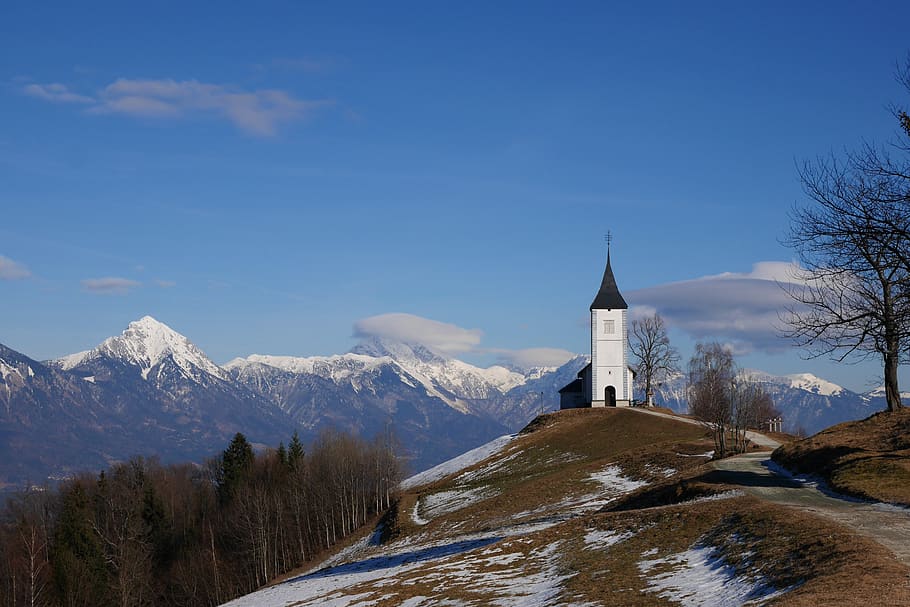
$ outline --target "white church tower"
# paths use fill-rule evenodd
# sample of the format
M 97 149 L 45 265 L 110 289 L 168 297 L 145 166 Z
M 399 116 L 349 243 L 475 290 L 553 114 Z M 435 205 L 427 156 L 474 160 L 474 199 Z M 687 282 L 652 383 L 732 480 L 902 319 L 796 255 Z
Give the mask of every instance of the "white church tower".
M 628 306 L 618 289 L 612 270 L 608 237 L 607 261 L 600 287 L 590 307 L 591 321 L 591 362 L 579 372 L 577 378 L 560 390 L 560 409 L 587 407 L 631 406 L 634 374 L 629 365 L 629 355 L 627 325 Z
M 633 375 L 628 363 L 629 352 L 628 347 L 627 319 L 628 307 L 617 286 L 611 265 L 609 246 L 607 260 L 600 288 L 590 307 L 591 321 L 591 359 L 590 380 L 585 381 L 585 397 L 592 407 L 615 406 L 630 406 L 632 399 Z

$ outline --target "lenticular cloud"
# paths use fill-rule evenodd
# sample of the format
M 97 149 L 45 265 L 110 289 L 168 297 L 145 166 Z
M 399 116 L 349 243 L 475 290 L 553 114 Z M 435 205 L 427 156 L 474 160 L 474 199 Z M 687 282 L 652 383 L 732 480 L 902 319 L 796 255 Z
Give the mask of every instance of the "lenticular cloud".
M 390 313 L 370 317 L 357 321 L 354 326 L 354 336 L 360 338 L 379 337 L 409 343 L 417 343 L 446 354 L 454 354 L 471 351 L 480 343 L 483 333 L 480 329 L 465 329 L 452 324 L 437 321 L 406 313 Z

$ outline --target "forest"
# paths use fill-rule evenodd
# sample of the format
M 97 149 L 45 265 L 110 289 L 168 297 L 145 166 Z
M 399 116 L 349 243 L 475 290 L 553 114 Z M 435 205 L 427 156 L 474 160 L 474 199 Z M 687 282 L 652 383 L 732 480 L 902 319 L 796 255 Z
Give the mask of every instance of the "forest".
M 326 549 L 371 522 L 393 502 L 401 473 L 390 435 L 369 441 L 336 431 L 326 431 L 306 451 L 295 433 L 286 447 L 255 452 L 244 436 L 238 433 L 223 452 L 202 465 L 162 465 L 155 459 L 135 457 L 96 476 L 85 474 L 52 488 L 33 488 L 10 497 L 0 513 L 0 607 L 151 606 L 214 606 L 253 590 L 277 576 L 314 560 Z

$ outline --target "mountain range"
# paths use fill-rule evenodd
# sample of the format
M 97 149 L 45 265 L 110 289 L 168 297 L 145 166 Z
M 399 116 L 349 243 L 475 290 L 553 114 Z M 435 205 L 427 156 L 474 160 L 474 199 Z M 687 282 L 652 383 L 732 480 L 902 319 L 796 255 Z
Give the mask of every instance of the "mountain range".
M 41 363 L 0 344 L 0 487 L 43 483 L 85 470 L 95 471 L 134 455 L 157 456 L 166 462 L 201 461 L 223 449 L 235 432 L 242 432 L 257 446 L 276 446 L 297 431 L 304 441 L 313 439 L 325 428 L 337 428 L 369 438 L 392 430 L 411 471 L 420 471 L 503 434 L 517 431 L 540 412 L 558 407 L 558 389 L 571 381 L 588 360 L 579 354 L 561 366 L 524 369 L 499 366 L 481 368 L 418 345 L 371 337 L 343 355 L 307 357 L 252 355 L 218 366 L 188 339 L 148 315 L 130 324 L 122 334 L 107 339 L 95 348 Z M 867 416 L 885 405 L 880 393 L 857 394 L 809 374 L 776 377 L 755 370 L 750 376 L 765 385 L 784 415 L 785 429 L 802 429 L 811 433 L 838 422 Z M 656 402 L 685 412 L 685 381 L 681 376 L 658 387 Z

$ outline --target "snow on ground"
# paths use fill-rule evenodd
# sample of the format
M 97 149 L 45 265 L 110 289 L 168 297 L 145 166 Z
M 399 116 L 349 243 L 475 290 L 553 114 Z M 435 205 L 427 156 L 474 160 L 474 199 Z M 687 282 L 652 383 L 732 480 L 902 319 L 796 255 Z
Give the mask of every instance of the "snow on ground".
M 666 467 L 660 467 L 655 465 L 649 464 L 645 464 L 645 470 L 654 475 L 666 478 L 668 478 L 676 474 L 677 472 L 674 468 Z
M 712 450 L 705 453 L 692 455 L 688 454 L 676 453 L 676 457 L 682 457 L 686 458 L 695 457 L 700 457 L 713 458 L 716 451 Z
M 685 607 L 721 607 L 731 605 L 741 605 L 747 602 L 761 604 L 781 594 L 787 590 L 777 590 L 762 583 L 758 580 L 750 580 L 736 573 L 735 569 L 724 561 L 717 548 L 710 546 L 692 548 L 684 552 L 662 558 L 644 559 L 639 562 L 639 568 L 648 583 L 648 590 L 663 598 L 679 603 Z
M 424 577 L 414 581 L 436 582 L 442 576 L 447 579 L 462 578 L 469 586 L 476 586 L 476 580 L 482 580 L 483 605 L 535 607 L 546 607 L 556 604 L 564 581 L 575 574 L 560 574 L 558 564 L 559 543 L 557 542 L 531 551 L 528 555 L 519 550 L 482 558 L 490 552 L 481 553 L 473 558 L 467 558 L 433 567 Z
M 516 450 L 514 452 L 490 462 L 474 470 L 470 470 L 463 473 L 456 478 L 453 482 L 460 483 L 466 483 L 474 481 L 482 480 L 505 468 L 505 466 L 523 452 Z
M 591 550 L 603 550 L 635 536 L 637 532 L 629 531 L 620 533 L 613 530 L 600 530 L 594 529 L 584 535 L 585 548 Z
M 370 546 L 367 537 L 331 560 L 334 564 L 345 558 L 355 560 L 310 572 L 226 603 L 225 607 L 348 607 L 372 605 L 379 599 L 378 592 L 384 588 L 383 595 L 388 595 L 396 584 L 407 586 L 422 580 L 430 583 L 441 591 L 454 586 L 477 590 L 477 580 L 482 580 L 481 591 L 485 598 L 479 603 L 444 603 L 435 597 L 424 602 L 413 599 L 411 605 L 476 604 L 539 606 L 552 605 L 562 583 L 568 576 L 556 573 L 557 545 L 542 548 L 525 555 L 519 549 L 528 539 L 524 536 L 552 527 L 556 522 L 539 522 L 422 543 L 419 538 L 406 538 L 375 550 Z
M 422 515 L 431 520 L 435 518 L 455 511 L 487 498 L 492 497 L 499 492 L 485 487 L 471 489 L 460 488 L 434 493 L 420 498 L 419 503 Z
M 412 476 L 401 482 L 400 488 L 404 490 L 435 481 L 460 471 L 481 461 L 502 450 L 516 435 L 512 434 L 499 437 L 483 445 L 429 469 Z
M 623 476 L 621 468 L 618 465 L 612 464 L 599 471 L 590 474 L 588 479 L 600 483 L 604 491 L 610 494 L 620 494 L 629 493 L 638 489 L 648 484 L 647 482 L 636 480 Z

